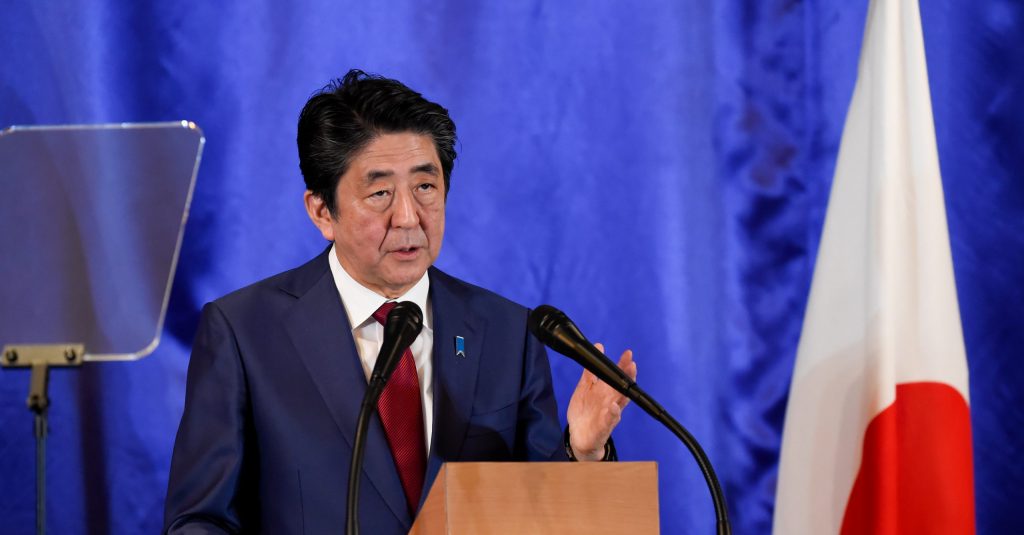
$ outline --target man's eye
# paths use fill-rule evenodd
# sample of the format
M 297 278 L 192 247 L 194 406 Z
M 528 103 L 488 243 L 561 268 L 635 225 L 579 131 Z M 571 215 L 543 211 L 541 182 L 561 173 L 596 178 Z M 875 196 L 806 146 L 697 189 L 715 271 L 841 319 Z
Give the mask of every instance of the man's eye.
M 386 190 L 381 190 L 371 194 L 371 197 L 381 198 L 386 196 L 389 192 Z
M 419 186 L 419 190 L 426 191 L 437 188 L 436 187 L 436 186 L 430 183 L 424 183 Z

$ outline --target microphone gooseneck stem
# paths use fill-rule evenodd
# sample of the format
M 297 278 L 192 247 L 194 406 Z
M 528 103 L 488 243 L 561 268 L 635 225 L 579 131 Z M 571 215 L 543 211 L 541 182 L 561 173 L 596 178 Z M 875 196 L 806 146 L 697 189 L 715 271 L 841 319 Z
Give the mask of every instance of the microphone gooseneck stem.
M 377 412 L 377 403 L 383 392 L 386 384 L 403 354 L 422 330 L 422 310 L 413 302 L 406 301 L 391 306 L 386 323 L 375 314 L 374 318 L 385 325 L 384 338 L 360 406 L 350 463 L 346 512 L 346 535 L 358 535 L 359 531 L 358 510 L 361 475 L 366 445 L 366 436 L 371 416 Z
M 383 390 L 372 381 L 363 397 L 358 418 L 350 467 L 348 482 L 346 525 L 346 535 L 359 535 L 358 514 L 358 500 L 364 454 L 366 444 L 365 435 L 367 431 L 371 415 L 374 413 L 373 408 Z
M 633 382 L 624 394 L 655 419 L 663 424 L 679 438 L 691 453 L 704 477 L 711 494 L 716 516 L 717 535 L 731 535 L 731 529 L 728 519 L 725 497 L 709 459 L 696 439 L 662 407 Z

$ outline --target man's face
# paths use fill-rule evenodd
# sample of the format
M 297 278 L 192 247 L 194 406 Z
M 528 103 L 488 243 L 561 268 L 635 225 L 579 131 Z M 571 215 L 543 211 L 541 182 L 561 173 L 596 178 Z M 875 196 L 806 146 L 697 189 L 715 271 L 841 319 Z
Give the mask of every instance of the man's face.
M 401 296 L 416 283 L 438 256 L 444 232 L 445 206 L 445 192 L 441 165 L 431 137 L 413 133 L 382 134 L 372 141 L 351 160 L 348 170 L 341 176 L 336 191 L 336 217 L 331 217 L 322 201 L 306 191 L 307 211 L 326 239 L 334 241 L 340 264 L 357 282 L 389 298 Z

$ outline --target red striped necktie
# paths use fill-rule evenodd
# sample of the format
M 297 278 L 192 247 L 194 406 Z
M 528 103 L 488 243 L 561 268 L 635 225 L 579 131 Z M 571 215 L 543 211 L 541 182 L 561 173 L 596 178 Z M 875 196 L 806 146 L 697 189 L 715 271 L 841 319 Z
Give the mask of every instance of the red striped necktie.
M 410 513 L 414 516 L 419 503 L 425 475 L 426 458 L 423 413 L 419 383 L 414 359 L 411 349 L 406 348 L 393 374 L 388 381 L 378 401 L 378 411 L 396 466 L 407 501 Z M 388 314 L 397 303 L 385 302 L 372 316 L 382 325 L 386 325 Z

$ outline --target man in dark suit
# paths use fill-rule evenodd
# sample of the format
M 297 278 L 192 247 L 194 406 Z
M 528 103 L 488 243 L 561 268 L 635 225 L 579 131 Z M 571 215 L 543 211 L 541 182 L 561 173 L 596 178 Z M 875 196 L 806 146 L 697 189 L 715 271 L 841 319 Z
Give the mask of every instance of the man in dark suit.
M 447 461 L 561 460 L 607 460 L 614 456 L 609 437 L 627 401 L 585 372 L 570 403 L 566 433 L 560 430 L 546 352 L 526 328 L 528 310 L 488 291 L 457 280 L 431 266 L 439 253 L 444 230 L 445 203 L 455 156 L 455 128 L 446 110 L 396 81 L 352 72 L 310 99 L 300 116 L 298 139 L 300 165 L 306 184 L 305 204 L 309 217 L 332 246 L 306 264 L 218 299 L 204 308 L 189 367 L 185 408 L 174 449 L 166 507 L 166 533 L 264 532 L 269 533 L 336 533 L 344 529 L 347 477 L 359 405 L 381 344 L 389 303 L 412 300 L 424 310 L 424 329 L 403 356 L 379 403 L 380 417 L 370 422 L 359 515 L 365 533 L 406 533 L 441 464 Z M 619 365 L 635 378 L 636 367 L 628 350 Z

